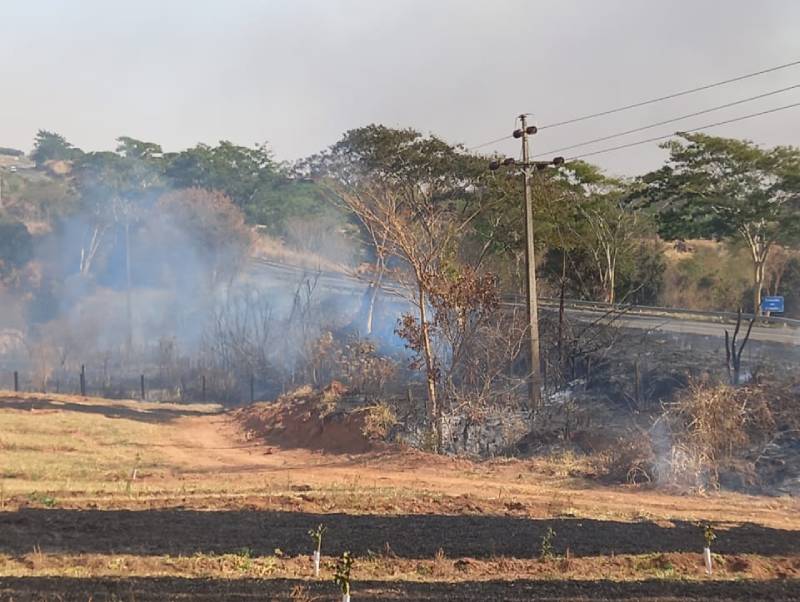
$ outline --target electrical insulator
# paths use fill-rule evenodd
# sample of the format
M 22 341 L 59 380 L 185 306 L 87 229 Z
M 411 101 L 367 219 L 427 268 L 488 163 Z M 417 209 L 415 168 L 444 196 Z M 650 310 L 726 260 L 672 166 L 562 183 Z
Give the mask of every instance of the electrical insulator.
M 527 126 L 526 129 L 526 133 L 530 135 L 533 135 L 537 133 L 539 131 L 538 130 L 536 126 Z
M 552 162 L 554 166 L 558 166 L 562 165 L 566 162 L 565 161 L 564 157 L 560 156 L 559 157 L 555 157 Z
M 517 139 L 522 137 L 523 133 L 521 129 L 516 129 L 512 134 L 514 138 L 518 138 Z
M 515 159 L 510 157 L 503 160 L 502 164 L 506 166 L 512 165 L 515 163 Z

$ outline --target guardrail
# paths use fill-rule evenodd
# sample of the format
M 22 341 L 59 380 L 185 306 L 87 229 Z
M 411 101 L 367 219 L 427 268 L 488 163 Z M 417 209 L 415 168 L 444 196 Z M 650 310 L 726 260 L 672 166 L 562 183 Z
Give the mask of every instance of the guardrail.
M 684 308 L 653 306 L 645 306 L 630 304 L 614 304 L 592 301 L 565 299 L 565 307 L 578 310 L 602 312 L 619 312 L 628 315 L 636 315 L 652 317 L 672 317 L 679 316 L 684 319 L 711 322 L 728 323 L 737 321 L 737 312 L 708 311 Z M 757 323 L 760 326 L 776 326 L 800 328 L 800 320 L 773 316 L 762 316 Z M 558 299 L 548 298 L 540 298 L 540 303 L 547 305 L 559 305 Z M 753 314 L 747 313 L 742 313 L 742 321 L 748 321 L 753 318 Z
M 564 304 L 567 309 L 608 313 L 617 312 L 630 316 L 677 318 L 707 322 L 729 323 L 737 321 L 737 312 L 732 312 L 699 310 L 695 309 L 627 304 L 615 304 L 575 299 L 567 299 Z M 351 287 L 366 286 L 368 282 L 357 275 L 293 266 L 259 258 L 255 263 L 265 268 L 308 275 L 317 274 L 322 278 L 338 280 Z M 759 326 L 780 326 L 800 329 L 800 319 L 795 319 L 772 316 L 761 316 L 757 324 Z M 502 306 L 522 306 L 525 302 L 523 296 L 511 295 L 502 297 Z M 538 302 L 545 307 L 559 306 L 558 298 L 540 297 Z M 381 288 L 386 292 L 395 296 L 404 297 L 401 291 L 395 286 L 383 284 Z M 754 315 L 743 313 L 742 318 L 749 321 Z

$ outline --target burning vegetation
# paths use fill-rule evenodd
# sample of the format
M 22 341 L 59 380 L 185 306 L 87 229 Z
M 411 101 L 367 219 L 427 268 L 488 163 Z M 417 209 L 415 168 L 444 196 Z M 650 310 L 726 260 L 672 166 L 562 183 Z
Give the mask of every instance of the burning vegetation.
M 48 131 L 38 134 L 31 176 L 14 175 L 3 207 L 1 371 L 18 388 L 171 401 L 213 401 L 232 406 L 263 400 L 235 414 L 248 432 L 279 444 L 352 452 L 370 450 L 386 441 L 472 457 L 547 454 L 559 448 L 606 459 L 604 473 L 625 482 L 671 484 L 697 489 L 725 485 L 764 487 L 775 452 L 788 446 L 790 414 L 774 405 L 792 389 L 774 380 L 783 364 L 761 371 L 763 359 L 783 354 L 782 362 L 796 362 L 796 351 L 749 340 L 754 321 L 736 328 L 723 349 L 720 338 L 674 336 L 630 325 L 624 304 L 582 313 L 569 305 L 571 298 L 656 304 L 671 278 L 688 278 L 671 261 L 662 238 L 677 236 L 678 193 L 664 174 L 634 182 L 609 177 L 593 166 L 579 161 L 535 175 L 534 200 L 544 294 L 558 300 L 544 307 L 539 324 L 544 403 L 532 403 L 527 317 L 516 295 L 524 276 L 524 240 L 520 182 L 486 170 L 486 158 L 418 132 L 370 126 L 348 132 L 332 148 L 289 167 L 276 163 L 266 147 L 244 148 L 226 142 L 167 154 L 157 145 L 122 136 L 115 153 L 86 153 Z M 793 277 L 789 237 L 771 238 L 776 263 L 761 266 L 756 290 L 740 289 L 736 303 L 744 307 L 751 293 Z M 683 171 L 702 170 L 703 149 L 714 142 L 734 153 L 740 142 L 689 136 L 669 148 Z M 788 158 L 755 149 L 766 157 L 762 167 L 784 178 Z M 270 249 L 291 249 L 294 267 L 269 261 Z M 748 224 L 730 224 L 712 236 L 733 236 Z M 794 203 L 788 196 L 793 180 L 787 178 L 780 187 L 781 202 Z M 778 214 L 764 217 L 774 230 Z

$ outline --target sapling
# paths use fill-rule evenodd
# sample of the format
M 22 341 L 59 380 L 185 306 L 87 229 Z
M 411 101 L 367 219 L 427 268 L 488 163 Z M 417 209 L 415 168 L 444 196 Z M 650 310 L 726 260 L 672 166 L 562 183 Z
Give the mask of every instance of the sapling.
M 540 554 L 540 560 L 545 561 L 552 560 L 555 556 L 553 543 L 556 533 L 551 527 L 549 527 L 541 539 Z
M 342 602 L 350 602 L 350 575 L 353 564 L 353 559 L 349 552 L 350 551 L 345 551 L 340 558 L 336 561 L 334 577 L 334 580 L 340 588 L 342 592 Z
M 321 547 L 322 538 L 327 529 L 323 524 L 319 524 L 315 529 L 310 529 L 308 533 L 315 545 L 315 549 L 313 553 L 314 573 L 314 577 L 319 577 L 320 569 Z
M 707 523 L 704 525 L 703 532 L 704 540 L 705 544 L 703 553 L 704 557 L 706 571 L 710 576 L 712 573 L 712 567 L 711 544 L 716 538 L 716 534 L 711 525 Z

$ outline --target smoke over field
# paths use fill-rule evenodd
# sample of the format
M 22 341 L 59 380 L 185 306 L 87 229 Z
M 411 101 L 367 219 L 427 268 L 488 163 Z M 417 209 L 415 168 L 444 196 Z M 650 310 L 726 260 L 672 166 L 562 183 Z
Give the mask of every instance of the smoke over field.
M 142 373 L 154 389 L 172 389 L 167 397 L 215 396 L 232 401 L 248 398 L 251 377 L 258 395 L 273 394 L 306 374 L 310 346 L 325 328 L 342 329 L 355 319 L 361 305 L 360 295 L 333 295 L 318 284 L 318 270 L 309 268 L 277 277 L 251 263 L 260 235 L 245 223 L 244 215 L 226 195 L 197 188 L 153 191 L 132 199 L 98 197 L 81 209 L 53 222 L 47 232 L 30 238 L 30 259 L 19 267 L 2 292 L 3 310 L 0 325 L 0 361 L 3 384 L 9 386 L 13 370 L 21 373 L 26 389 L 76 391 L 81 364 L 86 366 L 94 392 L 135 395 Z M 342 239 L 333 232 L 326 239 L 337 247 L 326 255 L 342 257 Z M 307 265 L 326 254 L 326 248 L 319 248 L 319 255 L 306 255 Z

